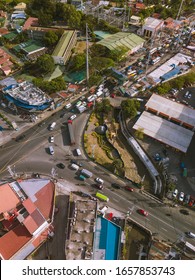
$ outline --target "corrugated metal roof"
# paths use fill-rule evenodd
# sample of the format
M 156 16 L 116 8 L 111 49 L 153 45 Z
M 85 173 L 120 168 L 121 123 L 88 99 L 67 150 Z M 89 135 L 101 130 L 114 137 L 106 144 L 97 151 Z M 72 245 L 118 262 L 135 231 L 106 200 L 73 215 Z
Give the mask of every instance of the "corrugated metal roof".
M 119 47 L 124 47 L 130 50 L 142 44 L 145 40 L 140 37 L 139 36 L 132 33 L 120 32 L 117 33 L 112 35 L 104 39 L 97 43 L 102 45 L 105 46 L 111 50 L 116 49 Z
M 56 47 L 53 52 L 52 56 L 63 57 L 63 55 L 73 34 L 74 34 L 74 31 L 64 31 L 64 32 L 59 41 Z
M 138 120 L 133 127 L 133 128 L 137 130 L 142 128 L 145 135 L 147 135 L 155 139 L 172 147 L 185 153 L 186 153 L 192 139 L 194 132 L 191 131 L 180 126 L 170 122 L 162 118 L 145 111 L 142 114 Z

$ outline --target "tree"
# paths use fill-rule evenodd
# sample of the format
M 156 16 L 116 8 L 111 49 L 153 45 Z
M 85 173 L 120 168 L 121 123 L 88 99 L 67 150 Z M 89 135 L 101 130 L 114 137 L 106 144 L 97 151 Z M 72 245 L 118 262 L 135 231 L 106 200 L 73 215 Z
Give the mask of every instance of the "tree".
M 45 54 L 39 57 L 38 58 L 35 64 L 36 66 L 40 71 L 44 76 L 46 74 L 54 71 L 55 66 L 53 58 L 49 55 L 47 54 Z
M 137 129 L 135 133 L 136 138 L 139 138 L 137 139 L 143 140 L 144 136 L 144 128 L 141 128 L 141 127 Z
M 53 21 L 53 17 L 52 14 L 48 13 L 41 9 L 38 14 L 38 19 L 39 25 L 44 26 L 48 26 L 52 25 Z
M 71 65 L 70 67 L 72 71 L 77 71 L 84 67 L 84 66 L 86 63 L 86 55 L 84 53 L 75 55 L 71 58 L 70 65 Z
M 53 46 L 57 43 L 58 39 L 58 35 L 53 31 L 51 30 L 47 32 L 46 32 L 43 38 L 44 42 L 45 42 L 46 46 Z
M 137 110 L 139 109 L 140 105 L 139 101 L 138 101 L 134 99 L 128 99 L 123 101 L 122 100 L 121 105 L 122 111 L 124 115 L 125 118 L 132 118 L 136 116 L 137 114 Z
M 113 66 L 115 65 L 114 61 L 112 59 L 104 57 L 93 57 L 90 61 L 91 67 L 95 69 L 94 70 L 99 72 L 103 71 L 103 70 Z
M 101 103 L 96 103 L 96 107 L 95 109 L 97 113 L 102 113 L 107 114 L 111 111 L 112 107 L 109 100 L 107 99 L 103 99 Z

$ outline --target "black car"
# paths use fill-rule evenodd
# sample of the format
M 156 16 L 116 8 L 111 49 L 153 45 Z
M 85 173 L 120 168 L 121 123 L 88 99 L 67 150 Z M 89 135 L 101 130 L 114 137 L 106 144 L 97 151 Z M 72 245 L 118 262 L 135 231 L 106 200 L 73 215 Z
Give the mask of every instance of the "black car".
M 62 169 L 66 168 L 64 167 L 66 166 L 62 163 L 57 164 L 58 167 Z
M 18 142 L 24 139 L 26 136 L 24 134 L 19 136 L 14 140 L 17 142 Z
M 121 189 L 121 186 L 119 184 L 115 183 L 114 184 L 113 182 L 112 187 L 116 189 Z

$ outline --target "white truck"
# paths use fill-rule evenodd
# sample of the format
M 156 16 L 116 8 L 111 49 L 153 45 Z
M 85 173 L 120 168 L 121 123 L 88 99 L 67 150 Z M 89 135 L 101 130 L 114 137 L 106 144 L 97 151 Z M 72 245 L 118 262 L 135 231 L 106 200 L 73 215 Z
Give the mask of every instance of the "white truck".
M 49 129 L 50 131 L 54 130 L 55 126 L 56 126 L 56 122 L 54 122 L 50 125 Z
M 77 108 L 77 110 L 80 112 L 78 113 L 83 113 L 87 108 L 84 106 L 82 105 Z
M 94 174 L 86 169 L 82 169 L 81 172 L 81 174 L 88 178 L 92 177 L 93 175 Z

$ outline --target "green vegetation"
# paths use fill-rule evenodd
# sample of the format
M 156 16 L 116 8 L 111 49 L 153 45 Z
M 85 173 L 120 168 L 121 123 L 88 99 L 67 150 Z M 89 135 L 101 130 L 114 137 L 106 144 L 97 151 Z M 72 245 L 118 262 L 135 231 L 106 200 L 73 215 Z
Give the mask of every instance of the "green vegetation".
M 44 91 L 48 93 L 53 93 L 66 89 L 66 84 L 63 78 L 64 77 L 58 77 L 50 81 L 46 81 L 42 78 L 34 78 L 32 82 L 38 87 Z
M 55 66 L 53 58 L 48 54 L 45 54 L 39 57 L 38 58 L 35 63 L 35 66 L 38 70 L 39 68 L 40 73 L 43 75 L 53 72 L 55 68 Z
M 121 102 L 121 108 L 125 118 L 133 118 L 137 115 L 137 111 L 140 107 L 140 102 L 135 99 L 128 99 Z
M 185 75 L 183 75 L 179 77 L 164 83 L 154 88 L 153 91 L 158 93 L 160 95 L 164 95 L 168 93 L 172 88 L 175 88 L 179 90 L 183 87 L 185 87 L 189 86 L 195 82 L 195 75 L 193 71 L 191 71 L 191 72 Z

